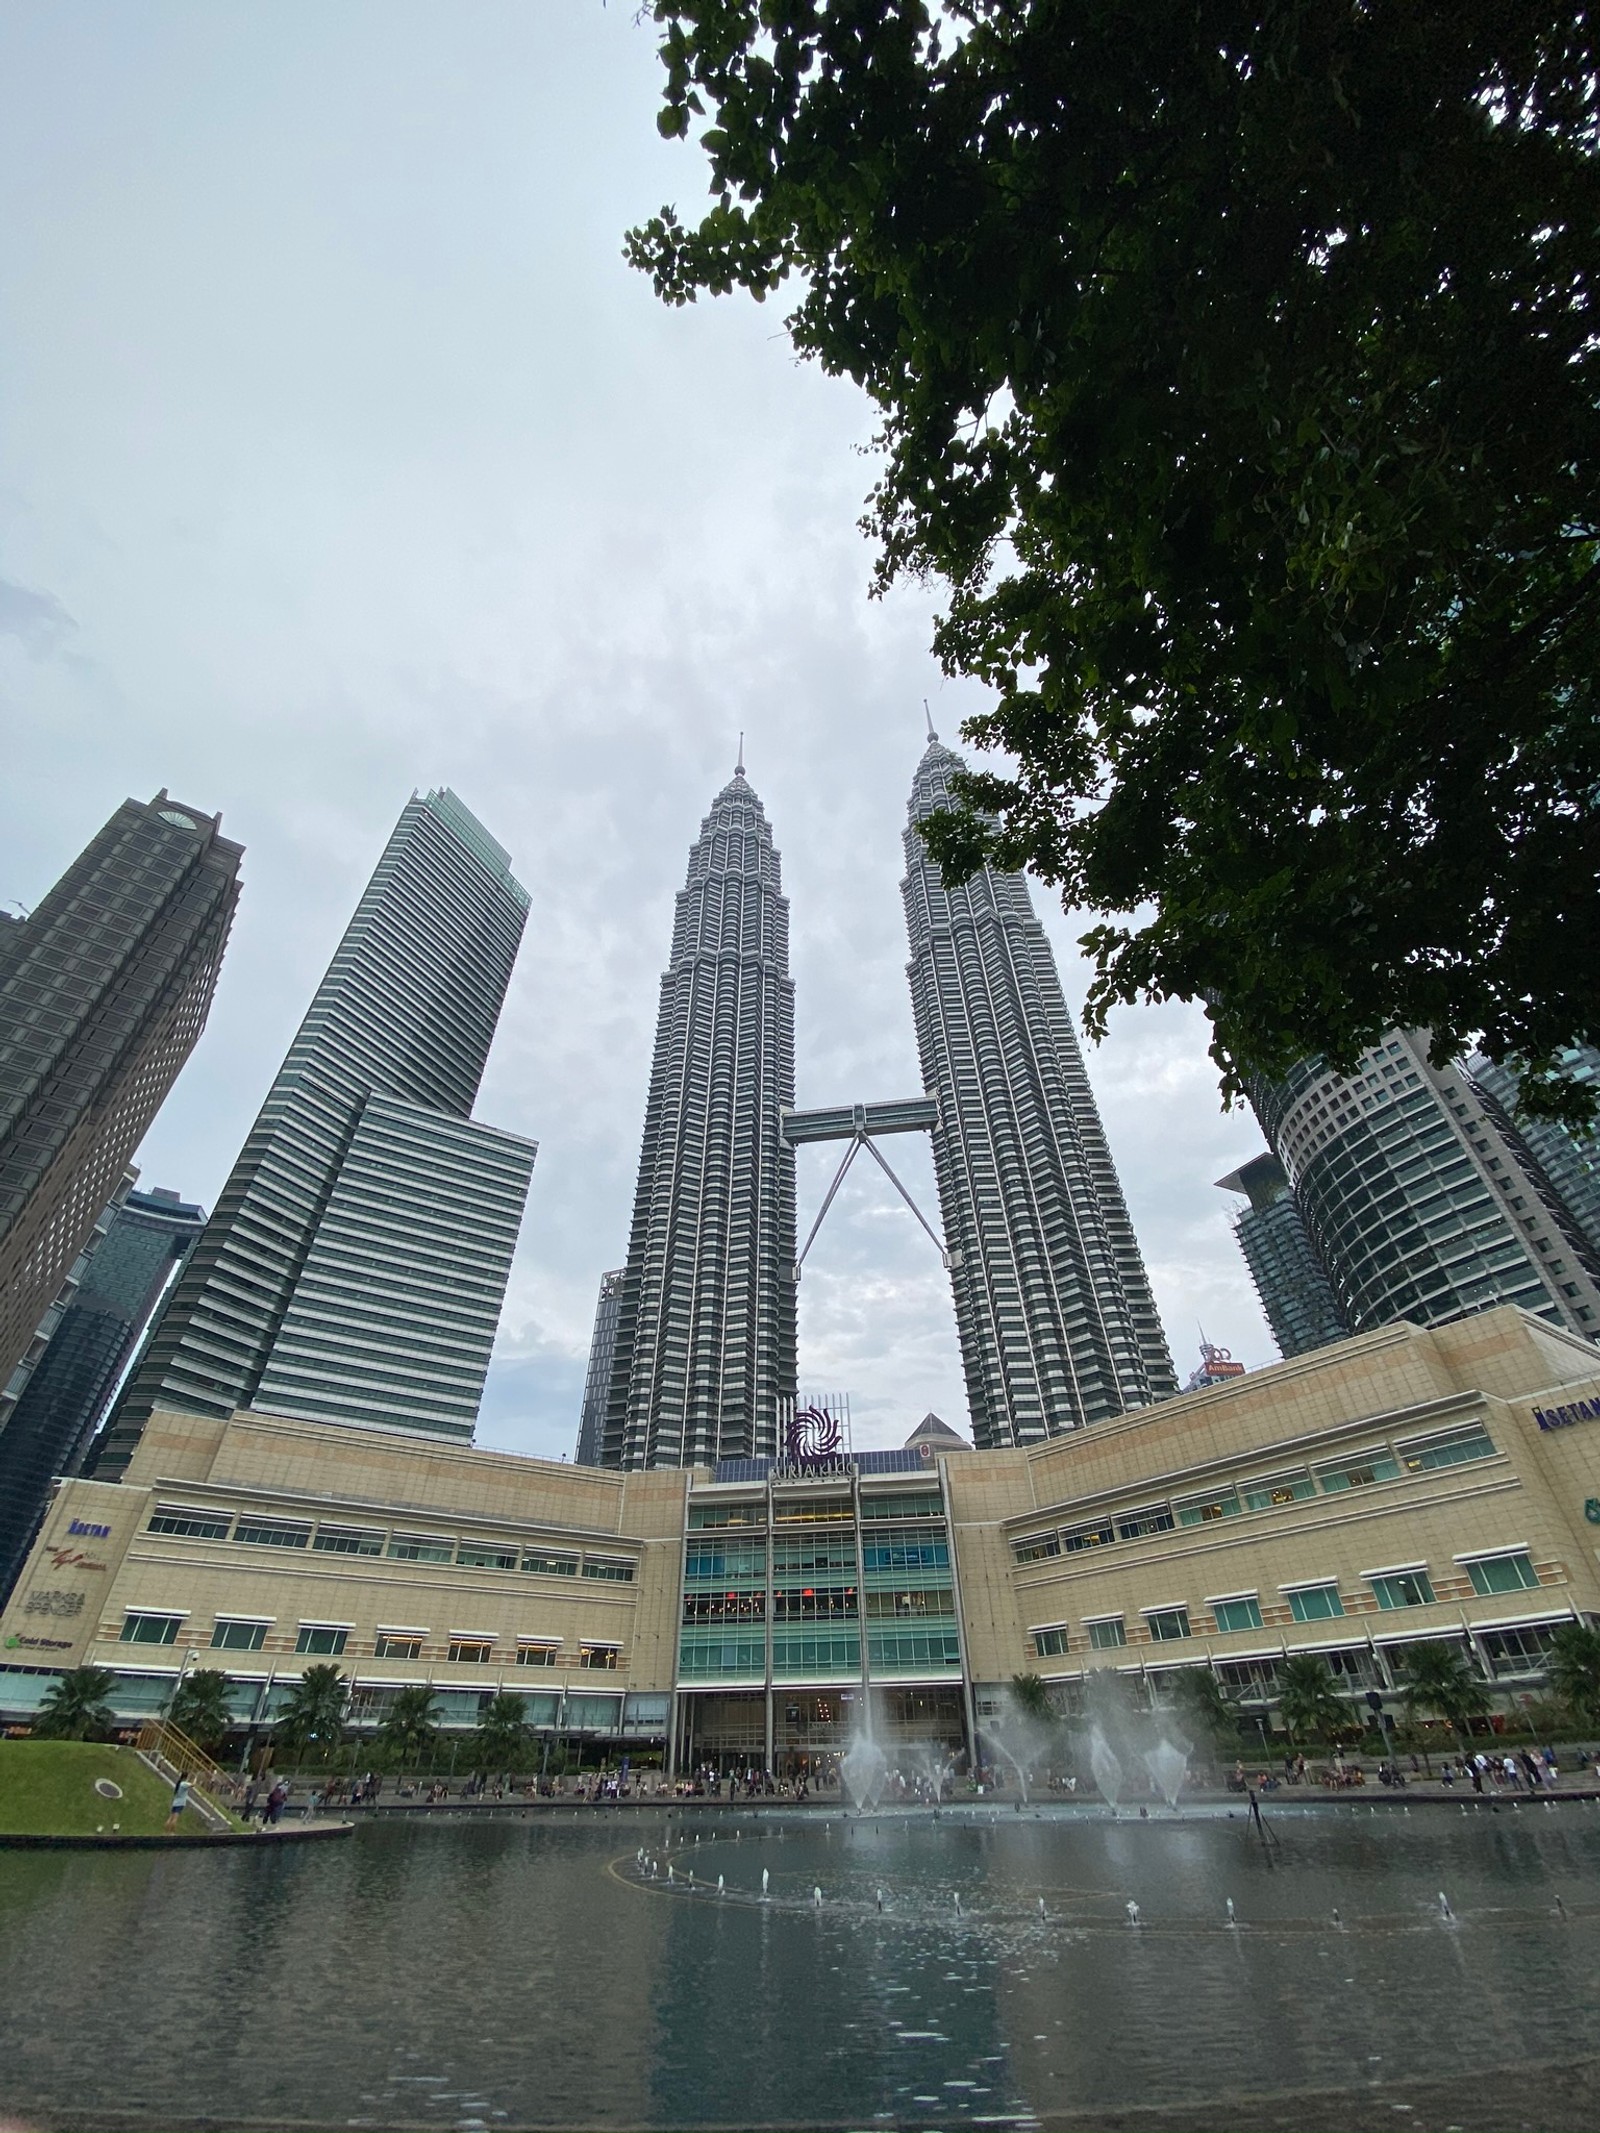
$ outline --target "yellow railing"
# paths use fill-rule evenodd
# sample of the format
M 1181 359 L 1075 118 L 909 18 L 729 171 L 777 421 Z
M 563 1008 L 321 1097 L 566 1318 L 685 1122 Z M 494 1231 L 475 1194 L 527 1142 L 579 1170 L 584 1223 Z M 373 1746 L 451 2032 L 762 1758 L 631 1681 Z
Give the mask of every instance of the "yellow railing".
M 188 1779 L 192 1786 L 217 1803 L 231 1791 L 230 1782 L 218 1766 L 183 1731 L 164 1720 L 156 1719 L 143 1724 L 136 1738 L 136 1746 L 141 1752 L 161 1758 L 179 1775 Z

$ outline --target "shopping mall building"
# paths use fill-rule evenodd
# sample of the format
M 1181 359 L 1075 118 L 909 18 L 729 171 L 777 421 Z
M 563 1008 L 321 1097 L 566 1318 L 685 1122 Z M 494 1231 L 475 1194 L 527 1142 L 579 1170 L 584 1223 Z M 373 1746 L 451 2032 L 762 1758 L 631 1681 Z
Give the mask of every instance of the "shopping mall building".
M 225 1669 L 241 1726 L 265 1729 L 308 1664 L 334 1662 L 351 1682 L 351 1726 L 374 1730 L 399 1687 L 428 1684 L 447 1728 L 471 1728 L 490 1693 L 516 1692 L 536 1733 L 643 1764 L 789 1767 L 840 1746 L 856 1699 L 871 1690 L 879 1736 L 967 1749 L 1013 1674 L 1039 1672 L 1070 1708 L 1090 1671 L 1115 1668 L 1163 1699 L 1183 1667 L 1212 1666 L 1247 1718 L 1271 1714 L 1276 1663 L 1293 1651 L 1321 1652 L 1353 1699 L 1393 1686 L 1396 1657 L 1414 1640 L 1462 1640 L 1500 1702 L 1538 1694 L 1549 1635 L 1563 1621 L 1600 1619 L 1600 1376 L 1594 1346 L 1510 1307 L 1429 1331 L 1403 1323 L 1028 1449 L 983 1453 L 921 1445 L 798 1466 L 751 1460 L 714 1469 L 617 1473 L 243 1412 L 226 1422 L 158 1411 L 120 1484 L 66 1480 L 0 1622 L 0 1721 L 24 1725 L 55 1675 L 88 1661 L 114 1673 L 113 1708 L 129 1721 L 159 1711 L 183 1669 Z

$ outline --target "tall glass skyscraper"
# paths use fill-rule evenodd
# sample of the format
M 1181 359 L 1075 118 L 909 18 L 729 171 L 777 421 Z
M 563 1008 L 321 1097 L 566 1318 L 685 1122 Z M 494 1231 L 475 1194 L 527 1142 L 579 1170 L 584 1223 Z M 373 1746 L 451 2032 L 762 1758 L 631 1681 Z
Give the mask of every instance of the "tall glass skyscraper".
M 1340 1076 L 1316 1058 L 1301 1063 L 1279 1081 L 1250 1084 L 1252 1105 L 1283 1169 L 1349 1328 L 1362 1332 L 1402 1319 L 1430 1326 L 1499 1304 L 1514 1304 L 1588 1338 L 1600 1336 L 1600 1259 L 1546 1171 L 1494 1101 L 1487 1104 L 1462 1062 L 1433 1067 L 1425 1033 L 1391 1030 L 1361 1058 L 1352 1076 Z
M 980 1449 L 1027 1443 L 1147 1405 L 1177 1391 L 1176 1376 L 1047 940 L 1034 914 L 1025 877 L 986 869 L 965 885 L 946 890 L 923 844 L 918 824 L 949 799 L 948 778 L 962 760 L 932 735 L 914 780 L 905 839 L 906 876 L 902 884 L 911 954 L 908 970 L 924 1086 L 940 1105 L 933 1147 L 974 1440 Z
M 113 1196 L 131 1157 L 204 1027 L 238 896 L 242 848 L 220 835 L 220 818 L 174 802 L 163 789 L 148 804 L 128 799 L 25 920 L 0 913 L 0 1389 L 6 1386 Z
M 635 1205 L 623 1279 L 600 1460 L 613 1468 L 679 1467 L 771 1453 L 777 1446 L 779 1407 L 796 1389 L 795 1156 L 781 1134 L 782 1112 L 794 1104 L 794 1006 L 788 967 L 788 911 L 770 826 L 740 762 L 732 780 L 718 793 L 691 849 L 685 889 L 678 896 L 670 962 L 663 979 Z
M 408 802 L 106 1436 L 95 1471 L 117 1477 L 156 1407 L 224 1416 L 243 1407 L 349 1425 L 409 1429 L 468 1440 L 473 1429 L 536 1151 L 533 1143 L 473 1121 L 470 1116 L 528 913 L 528 896 L 511 875 L 508 856 L 450 791 L 435 791 Z
M 1222 1190 L 1243 1194 L 1248 1203 L 1235 1219 L 1235 1234 L 1248 1265 L 1266 1317 L 1282 1357 L 1290 1358 L 1347 1337 L 1353 1330 L 1344 1317 L 1326 1269 L 1307 1228 L 1282 1165 L 1272 1153 L 1262 1153 L 1217 1182 Z
M 583 1394 L 575 1464 L 600 1466 L 606 1407 L 609 1394 L 625 1270 L 619 1269 L 602 1274 Z
M 1570 1131 L 1557 1122 L 1518 1116 L 1520 1078 L 1512 1063 L 1496 1064 L 1481 1054 L 1468 1059 L 1466 1070 L 1499 1123 L 1518 1138 L 1545 1173 L 1596 1255 L 1600 1258 L 1600 1130 Z M 1600 1090 L 1600 1050 L 1587 1045 L 1565 1048 L 1561 1060 L 1570 1079 Z
M 19 1572 L 46 1509 L 53 1478 L 79 1473 L 96 1427 L 171 1278 L 203 1229 L 204 1209 L 182 1201 L 177 1193 L 159 1188 L 147 1192 L 127 1191 L 108 1206 L 39 1356 L 12 1408 L 0 1400 L 0 1596 Z

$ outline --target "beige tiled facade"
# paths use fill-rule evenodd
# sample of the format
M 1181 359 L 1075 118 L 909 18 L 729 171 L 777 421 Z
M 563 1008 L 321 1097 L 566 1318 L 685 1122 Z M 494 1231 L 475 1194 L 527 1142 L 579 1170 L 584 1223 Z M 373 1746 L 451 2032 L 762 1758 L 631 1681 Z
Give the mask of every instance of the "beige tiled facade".
M 1508 1308 L 1440 1329 L 1395 1326 L 1029 1450 L 950 1454 L 941 1461 L 955 1547 L 966 1681 L 979 1698 L 1025 1667 L 1067 1684 L 1102 1666 L 1160 1676 L 1179 1666 L 1209 1662 L 1243 1695 L 1287 1649 L 1336 1653 L 1350 1691 L 1389 1683 L 1394 1646 L 1416 1638 L 1468 1637 L 1488 1678 L 1507 1696 L 1536 1685 L 1538 1641 L 1560 1620 L 1600 1617 L 1600 1375 L 1595 1348 Z M 676 1691 L 688 1500 L 713 1477 L 676 1470 L 627 1475 L 244 1413 L 224 1422 L 163 1412 L 153 1419 L 123 1483 L 64 1482 L 0 1624 L 0 1715 L 25 1718 L 53 1673 L 89 1661 L 117 1671 L 121 1709 L 157 1709 L 189 1652 L 235 1679 L 238 1715 L 263 1723 L 306 1665 L 331 1657 L 375 1711 L 386 1688 L 425 1681 L 444 1697 L 447 1722 L 470 1724 L 483 1691 L 510 1688 L 540 1696 L 534 1720 L 615 1739 L 665 1740 Z

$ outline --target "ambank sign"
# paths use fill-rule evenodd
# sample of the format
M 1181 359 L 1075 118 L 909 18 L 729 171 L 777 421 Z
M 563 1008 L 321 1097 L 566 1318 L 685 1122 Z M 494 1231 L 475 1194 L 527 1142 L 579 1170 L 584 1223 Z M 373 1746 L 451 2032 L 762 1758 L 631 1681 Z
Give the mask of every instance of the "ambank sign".
M 1600 1399 L 1588 1398 L 1550 1409 L 1534 1408 L 1533 1417 L 1541 1431 L 1551 1431 L 1573 1426 L 1580 1422 L 1600 1420 Z

